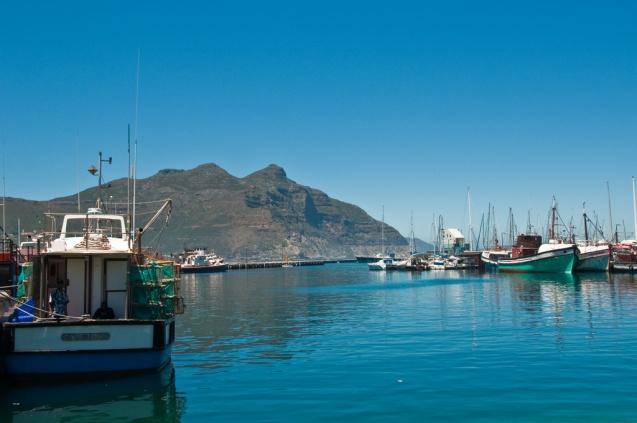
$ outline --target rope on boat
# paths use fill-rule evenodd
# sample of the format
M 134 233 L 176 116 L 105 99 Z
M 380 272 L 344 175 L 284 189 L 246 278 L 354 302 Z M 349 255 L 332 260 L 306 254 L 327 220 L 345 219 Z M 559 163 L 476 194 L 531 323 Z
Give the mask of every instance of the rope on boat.
M 108 237 L 104 234 L 100 235 L 85 235 L 83 241 L 75 245 L 75 248 L 83 248 L 95 250 L 107 250 L 111 249 L 110 242 L 109 244 Z
M 6 298 L 10 301 L 16 302 L 15 308 L 24 305 L 29 308 L 43 313 L 51 316 L 51 318 L 59 319 L 76 320 L 84 320 L 84 317 L 80 317 L 63 315 L 55 313 L 50 313 L 46 310 L 36 307 L 35 305 L 26 305 L 26 302 L 18 298 L 12 296 L 3 291 L 0 291 L 0 295 Z M 47 320 L 50 318 L 41 318 L 21 308 L 21 312 L 37 320 Z

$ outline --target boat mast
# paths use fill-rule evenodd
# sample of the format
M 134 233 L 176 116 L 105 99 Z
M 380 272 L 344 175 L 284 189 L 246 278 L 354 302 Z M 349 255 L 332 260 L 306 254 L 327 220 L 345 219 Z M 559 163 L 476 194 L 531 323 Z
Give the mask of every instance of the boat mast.
M 611 206 L 610 195 L 609 183 L 607 180 L 608 203 L 609 211 L 609 220 L 610 228 L 609 232 L 611 235 L 611 244 L 612 242 L 612 238 L 614 233 L 613 229 L 612 218 Z
M 437 233 L 436 227 L 435 212 L 432 217 L 431 240 L 434 248 L 433 253 L 435 257 L 437 250 L 437 245 L 436 241 Z
M 497 230 L 497 226 L 496 221 L 495 211 L 494 207 L 492 207 L 493 215 L 493 240 L 495 248 L 497 249 L 499 245 Z
M 411 213 L 410 232 L 410 255 L 416 254 L 415 238 L 414 234 L 413 225 L 413 210 Z
M 443 236 L 443 218 L 441 214 L 439 217 L 438 234 L 439 251 L 442 255 L 444 249 Z
M 637 239 L 637 204 L 635 201 L 635 178 L 633 175 L 633 218 L 635 226 L 635 231 L 633 237 L 633 238 Z
M 588 238 L 587 221 L 587 216 L 585 208 L 585 201 L 583 204 L 583 211 L 584 229 L 584 236 L 586 243 L 588 242 Z
M 92 165 L 88 170 L 93 176 L 97 171 L 98 175 L 98 191 L 97 208 L 102 209 L 103 202 L 101 194 L 102 184 L 102 162 L 107 162 L 112 165 L 112 157 L 109 157 L 109 159 L 102 159 L 102 153 L 101 150 L 98 154 L 99 169 L 97 169 Z
M 469 219 L 469 247 L 471 251 L 472 249 L 472 231 L 471 212 L 471 206 L 470 191 L 470 187 L 468 187 L 468 199 Z
M 132 234 L 135 234 L 136 222 L 136 174 L 137 152 L 137 140 L 138 120 L 139 86 L 140 53 L 139 49 L 138 52 L 137 74 L 136 83 L 136 93 L 135 116 L 135 139 L 133 165 L 133 185 L 132 222 L 130 230 L 131 230 Z
M 82 212 L 81 211 L 80 190 L 80 185 L 79 180 L 80 176 L 79 171 L 79 136 L 76 135 L 76 160 L 77 166 L 76 164 L 77 170 L 77 199 L 78 213 Z
M 551 219 L 550 234 L 549 239 L 555 239 L 555 227 L 554 229 L 555 223 L 555 218 L 556 206 L 555 197 L 553 197 L 553 201 Z
M 382 212 L 382 216 L 381 235 L 381 254 L 383 258 L 386 256 L 385 250 L 384 237 L 384 207 L 383 205 Z

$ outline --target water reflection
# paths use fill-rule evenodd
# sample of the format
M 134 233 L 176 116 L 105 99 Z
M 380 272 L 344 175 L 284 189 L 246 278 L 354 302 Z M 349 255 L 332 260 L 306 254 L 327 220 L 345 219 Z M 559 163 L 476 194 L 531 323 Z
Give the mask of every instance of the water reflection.
M 320 268 L 305 269 L 304 268 L 253 270 L 231 272 L 221 275 L 196 275 L 196 277 L 183 279 L 181 293 L 185 298 L 188 309 L 178 326 L 178 344 L 175 350 L 182 365 L 216 369 L 241 361 L 258 362 L 289 359 L 293 356 L 285 346 L 292 340 L 301 336 L 310 336 L 321 327 L 339 318 L 333 314 L 347 313 L 348 307 L 360 293 L 352 292 L 347 296 L 329 289 L 330 286 L 341 285 L 348 277 L 347 269 L 339 273 L 339 277 L 334 278 L 334 273 Z M 320 293 L 307 289 L 311 287 L 327 288 Z
M 634 309 L 636 288 L 634 275 L 619 275 L 604 273 L 582 273 L 580 274 L 527 274 L 511 275 L 506 277 L 510 282 L 514 294 L 512 306 L 520 325 L 541 328 L 551 328 L 557 345 L 560 347 L 566 335 L 582 329 L 582 318 L 585 317 L 586 337 L 592 341 L 596 338 L 599 327 L 610 322 L 620 322 Z
M 123 421 L 150 422 L 180 422 L 186 410 L 186 399 L 177 392 L 175 386 L 175 374 L 173 366 L 170 364 L 160 372 L 146 375 L 81 382 L 58 382 L 10 383 L 4 380 L 0 393 L 1 398 L 0 421 L 4 423 L 31 422 L 55 422 L 78 421 L 86 422 Z
M 520 328 L 530 329 L 533 336 L 552 336 L 559 347 L 573 328 L 586 331 L 582 335 L 593 340 L 597 335 L 597 329 L 605 320 L 622 321 L 624 305 L 628 311 L 634 309 L 635 285 L 634 275 L 610 275 L 606 273 L 574 274 L 503 274 L 487 272 L 448 271 L 442 272 L 369 272 L 366 266 L 342 266 L 331 267 L 233 271 L 224 274 L 198 275 L 184 278 L 182 292 L 188 306 L 187 312 L 178 323 L 178 342 L 174 351 L 178 365 L 199 371 L 207 369 L 214 371 L 242 364 L 267 364 L 277 361 L 287 361 L 322 348 L 320 344 L 342 336 L 359 340 L 381 328 L 399 327 L 408 330 L 448 331 L 463 331 L 470 327 L 469 336 L 477 339 L 487 333 L 510 332 L 513 337 Z

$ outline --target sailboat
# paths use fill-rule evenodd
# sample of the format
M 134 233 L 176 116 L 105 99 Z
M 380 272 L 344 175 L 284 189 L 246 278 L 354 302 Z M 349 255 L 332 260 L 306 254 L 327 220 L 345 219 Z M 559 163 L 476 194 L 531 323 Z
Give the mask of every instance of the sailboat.
M 511 251 L 501 247 L 498 240 L 497 229 L 495 223 L 495 211 L 493 209 L 493 233 L 490 243 L 491 247 L 482 251 L 481 255 L 481 259 L 486 269 L 493 269 L 498 268 L 498 263 L 500 259 L 508 259 L 512 258 L 512 253 Z M 512 222 L 512 210 L 509 208 L 510 221 Z M 490 206 L 488 219 L 491 220 L 491 208 Z
M 392 270 L 397 268 L 397 264 L 393 257 L 388 257 L 385 252 L 384 237 L 384 207 L 381 228 L 381 253 L 377 255 L 377 261 L 369 262 L 368 265 L 369 270 Z

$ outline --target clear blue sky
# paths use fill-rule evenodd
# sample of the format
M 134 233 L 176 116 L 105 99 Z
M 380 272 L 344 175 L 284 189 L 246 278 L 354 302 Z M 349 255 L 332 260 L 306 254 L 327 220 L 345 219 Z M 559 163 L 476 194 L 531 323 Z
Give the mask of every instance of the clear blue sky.
M 613 223 L 625 223 L 627 232 L 633 233 L 632 183 L 637 157 L 637 3 L 633 1 L 588 2 L 396 1 L 321 1 L 237 1 L 217 2 L 113 1 L 3 2 L 0 8 L 0 138 L 3 144 L 3 172 L 5 196 L 44 200 L 70 195 L 98 183 L 85 169 L 97 163 L 99 150 L 114 163 L 102 166 L 106 181 L 128 176 L 127 124 L 137 142 L 138 178 L 148 178 L 164 168 L 189 169 L 211 161 L 240 178 L 274 163 L 282 167 L 293 181 L 318 189 L 339 200 L 358 205 L 375 218 L 384 220 L 407 236 L 413 211 L 415 235 L 430 241 L 432 221 L 442 215 L 446 227 L 468 228 L 468 191 L 470 186 L 472 224 L 476 228 L 491 204 L 502 231 L 511 207 L 520 231 L 529 220 L 543 223 L 555 195 L 561 216 L 581 228 L 582 202 L 608 229 L 610 196 Z

